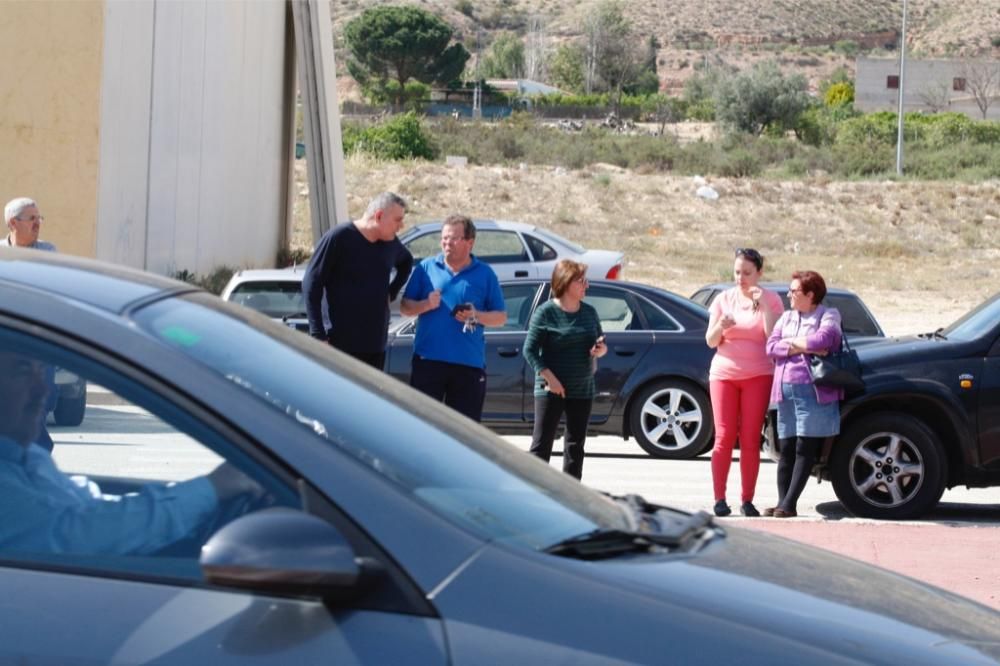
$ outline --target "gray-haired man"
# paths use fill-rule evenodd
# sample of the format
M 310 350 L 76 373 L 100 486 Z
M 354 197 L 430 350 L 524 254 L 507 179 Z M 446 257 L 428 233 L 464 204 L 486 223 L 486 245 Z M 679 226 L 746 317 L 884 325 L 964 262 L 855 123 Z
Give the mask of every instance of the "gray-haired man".
M 39 212 L 37 204 L 34 200 L 26 197 L 20 197 L 12 200 L 7 203 L 4 210 L 4 219 L 8 230 L 8 234 L 4 242 L 7 246 L 27 248 L 49 251 L 56 251 L 55 246 L 51 243 L 39 240 L 40 227 L 44 219 Z
M 338 225 L 320 238 L 302 282 L 311 335 L 379 369 L 383 368 L 389 318 L 389 304 L 406 283 L 412 269 L 412 256 L 395 235 L 402 229 L 406 201 L 392 192 L 383 192 L 370 201 L 363 218 Z M 324 324 L 324 314 L 328 314 L 329 331 Z M 322 311 L 325 296 L 327 312 Z M 395 275 L 390 284 L 390 276 L 394 269 Z

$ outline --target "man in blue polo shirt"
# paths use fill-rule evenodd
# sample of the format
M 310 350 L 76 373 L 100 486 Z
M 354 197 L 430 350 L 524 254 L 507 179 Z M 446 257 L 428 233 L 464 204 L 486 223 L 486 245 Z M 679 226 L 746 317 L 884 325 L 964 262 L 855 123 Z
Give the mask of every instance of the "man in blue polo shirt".
M 400 310 L 403 315 L 418 317 L 410 385 L 478 422 L 481 418 L 486 388 L 484 326 L 502 326 L 507 318 L 505 304 L 497 276 L 489 265 L 479 261 L 472 253 L 476 234 L 475 226 L 467 216 L 451 215 L 442 222 L 441 237 L 442 254 L 424 259 L 416 266 L 405 289 Z

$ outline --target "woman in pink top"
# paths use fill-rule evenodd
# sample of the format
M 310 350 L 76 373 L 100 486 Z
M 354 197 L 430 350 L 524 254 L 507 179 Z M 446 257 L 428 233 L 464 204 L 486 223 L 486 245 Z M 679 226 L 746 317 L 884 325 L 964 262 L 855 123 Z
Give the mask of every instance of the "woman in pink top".
M 710 367 L 710 390 L 715 430 L 715 442 L 712 454 L 712 471 L 715 503 L 714 511 L 717 516 L 727 516 L 732 512 L 726 501 L 726 483 L 736 440 L 741 442 L 740 465 L 742 487 L 740 512 L 745 516 L 755 517 L 760 515 L 753 502 L 760 461 L 759 444 L 773 377 L 773 365 L 765 351 L 765 343 L 784 307 L 778 294 L 758 286 L 763 271 L 764 259 L 755 249 L 741 247 L 735 251 L 734 270 L 735 286 L 719 295 L 711 304 L 706 343 L 717 350 Z

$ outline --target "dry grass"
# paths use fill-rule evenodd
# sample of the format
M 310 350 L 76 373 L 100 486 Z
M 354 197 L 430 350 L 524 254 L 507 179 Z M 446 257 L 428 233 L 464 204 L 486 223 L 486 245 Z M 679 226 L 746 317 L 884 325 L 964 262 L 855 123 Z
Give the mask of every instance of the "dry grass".
M 385 189 L 398 192 L 410 200 L 409 224 L 459 211 L 474 217 L 506 218 L 538 224 L 592 248 L 622 249 L 627 255 L 626 277 L 687 294 L 703 283 L 728 279 L 732 247 L 754 246 L 767 257 L 769 277 L 784 280 L 793 269 L 817 269 L 831 284 L 850 288 L 860 293 L 890 334 L 919 332 L 943 326 L 998 289 L 1000 249 L 1000 181 L 966 185 L 946 182 L 832 182 L 824 178 L 790 181 L 716 179 L 711 183 L 722 195 L 716 203 L 694 197 L 696 187 L 690 178 L 592 168 L 572 171 L 540 167 L 515 168 L 476 166 L 457 168 L 428 162 L 384 163 L 357 156 L 347 160 L 347 187 L 350 216 L 360 216 L 370 196 Z M 311 247 L 311 234 L 301 185 L 293 247 Z

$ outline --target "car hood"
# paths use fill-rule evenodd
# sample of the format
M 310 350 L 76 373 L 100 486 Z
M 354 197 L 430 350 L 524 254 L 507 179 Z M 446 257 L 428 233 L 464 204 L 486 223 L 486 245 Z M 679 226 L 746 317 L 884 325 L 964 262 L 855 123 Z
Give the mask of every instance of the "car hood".
M 903 336 L 883 339 L 859 346 L 857 350 L 859 359 L 862 364 L 863 371 L 868 372 L 903 364 L 911 364 L 918 359 L 924 363 L 954 358 L 964 353 L 967 343 L 958 342 L 940 338 L 912 336 Z
M 633 663 L 722 663 L 735 657 L 738 662 L 867 663 L 901 664 L 993 663 L 1000 658 L 1000 614 L 977 603 L 908 578 L 825 551 L 752 530 L 726 528 L 727 536 L 716 539 L 699 553 L 688 555 L 643 555 L 598 561 L 582 561 L 539 553 L 520 556 L 498 545 L 485 548 L 437 593 L 435 601 L 443 616 L 454 624 L 449 633 L 458 640 L 470 626 L 541 645 L 566 642 L 582 654 L 599 654 Z

